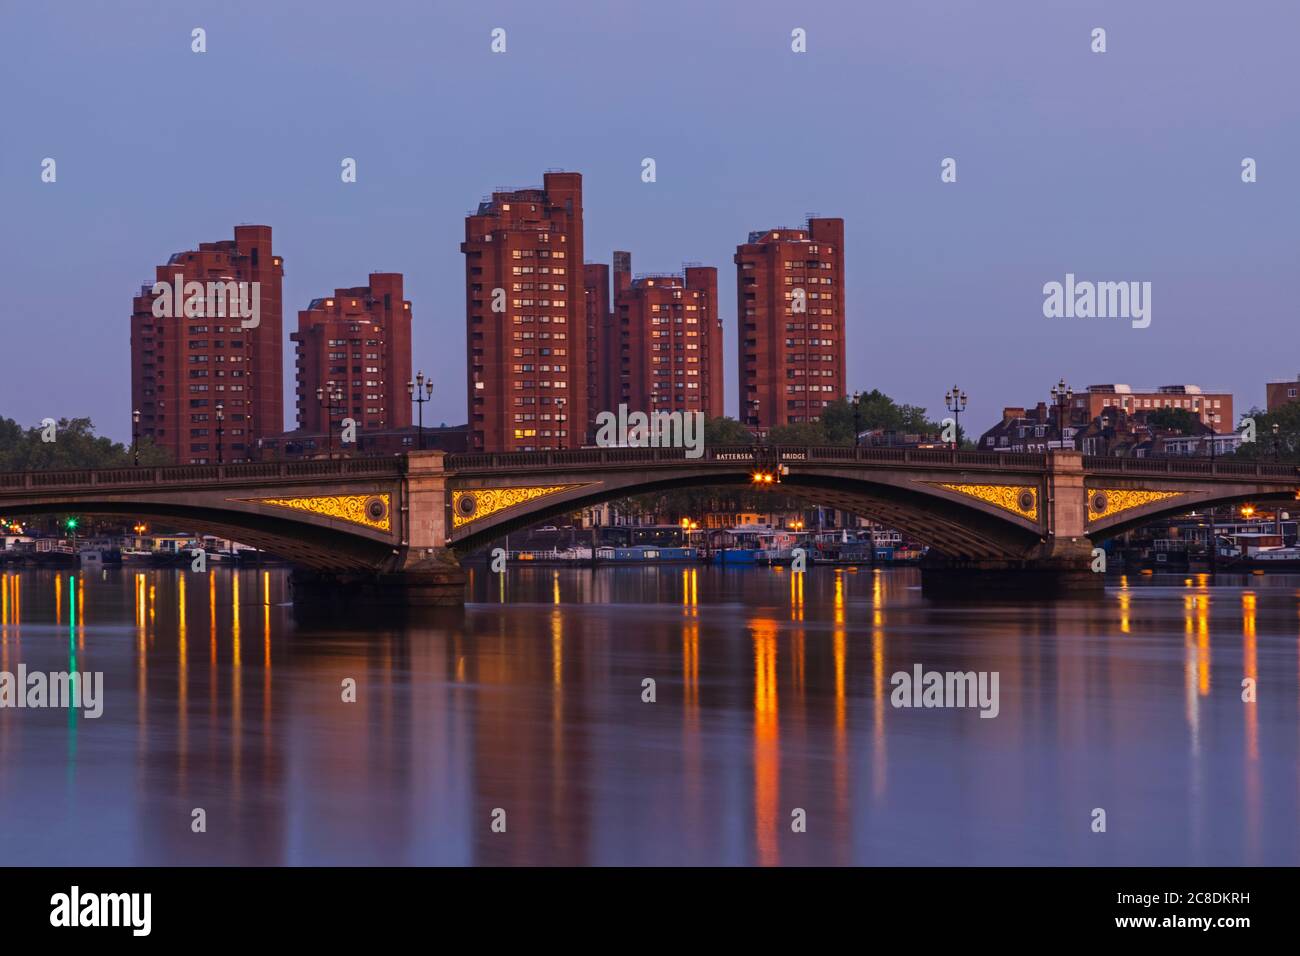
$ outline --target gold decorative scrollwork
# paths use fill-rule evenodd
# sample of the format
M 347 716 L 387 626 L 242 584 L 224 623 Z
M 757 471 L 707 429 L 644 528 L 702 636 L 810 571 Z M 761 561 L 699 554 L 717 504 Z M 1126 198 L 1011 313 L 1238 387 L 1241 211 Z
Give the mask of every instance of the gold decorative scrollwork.
M 946 490 L 969 496 L 1030 520 L 1037 521 L 1039 516 L 1037 488 L 1035 486 L 949 483 L 932 482 L 937 486 Z
M 1153 503 L 1185 495 L 1183 491 L 1154 491 L 1130 489 L 1101 489 L 1089 488 L 1087 492 L 1088 520 L 1095 522 L 1122 512 Z
M 509 488 L 488 488 L 452 491 L 452 528 L 459 528 L 472 522 L 532 500 L 562 492 L 580 486 L 576 484 L 562 484 L 562 485 Z
M 369 495 L 302 496 L 296 497 L 275 497 L 244 499 L 232 499 L 285 508 L 338 519 L 373 529 L 386 532 L 391 531 L 390 498 L 388 494 Z

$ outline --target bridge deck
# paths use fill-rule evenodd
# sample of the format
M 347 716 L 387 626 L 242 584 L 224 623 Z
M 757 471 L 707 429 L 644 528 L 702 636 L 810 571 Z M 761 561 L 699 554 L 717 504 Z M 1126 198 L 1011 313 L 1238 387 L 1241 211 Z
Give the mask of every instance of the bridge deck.
M 407 457 L 395 456 L 228 464 L 16 472 L 0 473 L 0 498 L 25 491 L 102 486 L 225 484 L 283 481 L 290 483 L 333 478 L 399 477 L 407 473 Z M 688 458 L 686 449 L 620 447 L 509 453 L 460 453 L 445 455 L 443 469 L 454 474 L 500 474 L 503 470 L 536 471 L 593 467 L 622 468 L 691 461 L 728 467 L 755 461 L 755 447 L 742 445 L 707 447 L 698 459 Z M 1046 454 L 839 446 L 781 446 L 764 446 L 760 452 L 766 459 L 783 463 L 939 468 L 960 471 L 1019 472 L 1047 470 Z M 1235 480 L 1246 477 L 1292 482 L 1300 480 L 1300 468 L 1293 464 L 1183 458 L 1134 459 L 1084 456 L 1084 473 L 1143 476 L 1161 475 L 1191 478 Z

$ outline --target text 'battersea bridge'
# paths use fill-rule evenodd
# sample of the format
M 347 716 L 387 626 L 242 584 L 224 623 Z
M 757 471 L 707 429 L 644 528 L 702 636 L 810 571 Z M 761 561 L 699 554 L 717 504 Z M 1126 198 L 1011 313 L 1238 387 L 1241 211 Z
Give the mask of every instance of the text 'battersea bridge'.
M 1055 580 L 1086 576 L 1094 545 L 1140 523 L 1213 505 L 1296 498 L 1300 492 L 1300 470 L 1295 465 L 1259 462 L 1090 457 L 1068 449 L 1035 454 L 884 448 L 765 446 L 716 446 L 696 459 L 672 448 L 616 448 L 495 454 L 418 452 L 388 457 L 0 474 L 0 515 L 58 512 L 130 516 L 234 539 L 273 552 L 336 583 L 387 590 L 412 603 L 458 603 L 464 599 L 459 557 L 520 528 L 612 499 L 678 488 L 754 484 L 755 472 L 780 476 L 766 487 L 813 504 L 841 509 L 898 529 L 931 547 L 940 557 L 936 567 L 955 574 L 1037 575 Z

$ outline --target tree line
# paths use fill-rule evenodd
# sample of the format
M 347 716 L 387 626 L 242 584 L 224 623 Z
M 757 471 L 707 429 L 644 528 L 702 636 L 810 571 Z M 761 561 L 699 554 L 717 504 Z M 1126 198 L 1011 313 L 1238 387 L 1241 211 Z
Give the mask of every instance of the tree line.
M 134 460 L 130 446 L 115 442 L 105 436 L 96 436 L 91 418 L 61 418 L 51 426 L 43 424 L 25 428 L 15 420 L 0 416 L 0 472 L 31 470 L 92 469 L 131 466 Z M 170 464 L 170 456 L 145 438 L 139 445 L 139 464 L 152 466 Z
M 942 429 L 941 423 L 930 420 L 924 407 L 897 403 L 877 388 L 854 397 L 840 397 L 825 407 L 816 421 L 774 426 L 768 433 L 768 440 L 775 444 L 806 445 L 853 445 L 858 433 L 876 430 L 893 431 L 899 434 L 938 435 Z M 752 444 L 754 439 L 750 429 L 735 419 L 723 416 L 705 421 L 705 445 L 731 445 Z

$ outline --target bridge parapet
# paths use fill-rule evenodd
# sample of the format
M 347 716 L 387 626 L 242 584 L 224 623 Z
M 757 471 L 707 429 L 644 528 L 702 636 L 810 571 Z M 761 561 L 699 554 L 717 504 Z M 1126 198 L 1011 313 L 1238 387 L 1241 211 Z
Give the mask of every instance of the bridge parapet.
M 39 488 L 49 490 L 107 485 L 161 485 L 211 482 L 224 483 L 343 478 L 358 477 L 396 477 L 405 473 L 406 463 L 402 456 L 387 457 L 244 463 L 220 465 L 148 466 L 93 470 L 29 471 L 0 474 L 0 489 Z
M 1188 475 L 1202 477 L 1222 476 L 1235 478 L 1243 477 L 1277 478 L 1295 480 L 1300 474 L 1300 467 L 1293 464 L 1272 463 L 1259 461 L 1228 461 L 1173 457 L 1149 459 L 1119 458 L 1095 456 L 1084 456 L 1083 469 L 1090 472 L 1127 473 L 1146 475 L 1157 474 Z
M 889 465 L 949 466 L 959 470 L 1045 470 L 1047 458 L 1044 454 L 954 451 L 947 449 L 835 446 L 767 446 L 733 445 L 706 447 L 699 458 L 690 459 L 685 448 L 610 447 L 570 450 L 494 453 L 459 453 L 446 456 L 445 467 L 452 472 L 494 472 L 514 468 L 538 469 L 592 466 L 641 466 L 658 463 L 734 464 L 753 459 L 760 447 L 763 455 L 787 462 L 854 463 Z

